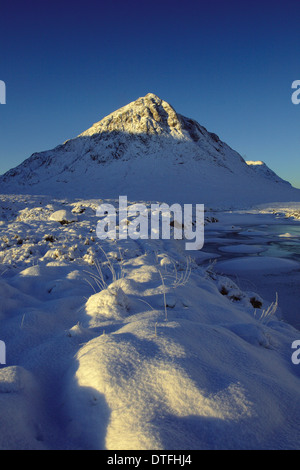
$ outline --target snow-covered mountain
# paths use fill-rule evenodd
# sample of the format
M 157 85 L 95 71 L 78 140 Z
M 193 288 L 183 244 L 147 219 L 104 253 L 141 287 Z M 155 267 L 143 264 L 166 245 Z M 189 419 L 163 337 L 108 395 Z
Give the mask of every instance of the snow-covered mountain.
M 263 165 L 264 171 L 257 171 L 258 165 L 247 164 L 239 154 L 219 139 L 217 135 L 208 131 L 194 120 L 180 115 L 166 102 L 153 94 L 149 93 L 109 115 L 78 136 L 51 150 L 34 154 L 20 165 L 4 174 L 0 179 L 0 193 L 13 193 L 47 194 L 59 196 L 116 198 L 120 195 L 126 195 L 132 200 L 176 202 L 183 203 L 202 203 L 222 207 L 234 207 L 266 202 L 300 201 L 300 192 Z
M 247 164 L 252 167 L 255 172 L 259 175 L 263 176 L 269 179 L 274 182 L 283 183 L 287 183 L 287 181 L 286 181 L 281 178 L 272 170 L 262 161 L 246 161 Z

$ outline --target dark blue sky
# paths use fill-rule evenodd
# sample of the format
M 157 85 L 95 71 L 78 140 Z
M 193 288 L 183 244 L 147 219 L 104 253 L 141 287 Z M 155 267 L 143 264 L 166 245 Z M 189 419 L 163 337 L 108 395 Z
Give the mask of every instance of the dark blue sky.
M 193 118 L 219 136 L 248 160 L 263 160 L 282 177 L 300 188 L 300 165 L 299 161 L 300 137 L 300 105 L 296 106 L 291 103 L 292 81 L 300 79 L 300 0 L 272 1 L 234 1 L 170 0 L 60 1 L 23 0 L 0 3 L 0 79 L 7 83 L 7 105 L 0 105 L 0 174 L 18 164 L 34 152 L 52 148 L 70 138 L 74 137 L 111 112 L 149 92 L 153 92 L 167 101 L 180 113 Z

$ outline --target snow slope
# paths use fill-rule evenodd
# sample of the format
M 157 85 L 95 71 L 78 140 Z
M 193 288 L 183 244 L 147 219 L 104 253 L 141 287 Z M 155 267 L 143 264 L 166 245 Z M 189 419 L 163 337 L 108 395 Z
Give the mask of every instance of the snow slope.
M 239 154 L 219 139 L 217 135 L 208 131 L 195 121 L 179 114 L 166 102 L 150 92 L 145 96 L 112 113 L 78 136 L 51 150 L 34 154 L 20 165 L 0 177 L 0 189 L 2 193 L 46 194 L 60 196 L 106 198 L 116 198 L 120 195 L 126 195 L 132 200 L 189 203 L 203 203 L 209 206 L 220 207 L 239 207 L 248 206 L 255 203 L 300 201 L 300 192 L 262 164 L 263 171 L 257 171 L 258 165 L 248 165 Z
M 274 315 L 264 315 L 270 304 L 251 289 L 244 291 L 232 280 L 221 274 L 210 264 L 203 264 L 201 253 L 192 260 L 187 259 L 182 240 L 139 240 L 99 241 L 95 234 L 97 200 L 63 200 L 28 195 L 24 196 L 0 196 L 1 275 L 0 280 L 0 336 L 7 346 L 7 365 L 0 367 L 0 449 L 7 449 L 257 449 L 298 449 L 300 444 L 300 377 L 300 367 L 291 363 L 292 342 L 299 339 L 299 331 L 280 319 L 281 303 Z M 226 230 L 243 230 L 232 225 L 235 217 L 242 224 L 242 215 L 226 214 L 227 223 L 207 223 L 208 237 Z M 276 264 L 277 273 L 282 269 L 285 277 L 290 270 L 299 270 L 300 263 Z M 273 218 L 269 213 L 254 216 L 262 223 Z
M 262 175 L 274 182 L 281 183 L 287 183 L 286 181 L 281 178 L 263 162 L 261 161 L 246 161 L 247 165 L 249 165 L 258 175 Z

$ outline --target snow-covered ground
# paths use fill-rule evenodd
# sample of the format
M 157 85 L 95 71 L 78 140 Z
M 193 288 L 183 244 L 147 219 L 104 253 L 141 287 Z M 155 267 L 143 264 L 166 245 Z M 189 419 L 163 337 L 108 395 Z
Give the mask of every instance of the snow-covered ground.
M 100 200 L 56 200 L 47 196 L 2 195 L 0 199 L 0 339 L 6 343 L 6 365 L 0 366 L 0 449 L 297 449 L 300 444 L 300 367 L 292 363 L 292 343 L 300 338 L 297 326 L 300 263 L 296 250 L 284 256 L 268 251 L 291 243 L 294 248 L 299 242 L 297 214 L 300 206 L 261 207 L 248 211 L 207 213 L 204 250 L 185 253 L 183 240 L 137 240 L 99 241 L 96 235 L 96 209 Z
M 300 219 L 300 203 L 298 202 L 291 202 L 287 204 L 283 203 L 273 203 L 272 205 L 268 204 L 261 204 L 257 206 L 257 210 L 262 213 L 272 213 L 276 215 L 277 216 L 283 215 L 283 213 L 286 217 L 290 217 L 294 219 Z

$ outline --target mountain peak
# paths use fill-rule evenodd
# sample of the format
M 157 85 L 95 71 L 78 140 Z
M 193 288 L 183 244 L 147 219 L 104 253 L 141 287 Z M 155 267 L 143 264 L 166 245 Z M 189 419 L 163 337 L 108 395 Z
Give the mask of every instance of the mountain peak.
M 142 98 L 147 99 L 151 99 L 155 101 L 160 101 L 160 102 L 162 101 L 156 94 L 152 93 L 148 93 Z
M 100 133 L 107 132 L 123 132 L 129 134 L 135 134 L 170 135 L 174 137 L 180 138 L 184 137 L 184 132 L 181 120 L 179 116 L 171 105 L 153 93 L 149 93 L 144 96 L 115 111 L 102 119 L 80 135 L 79 137 L 89 136 Z

